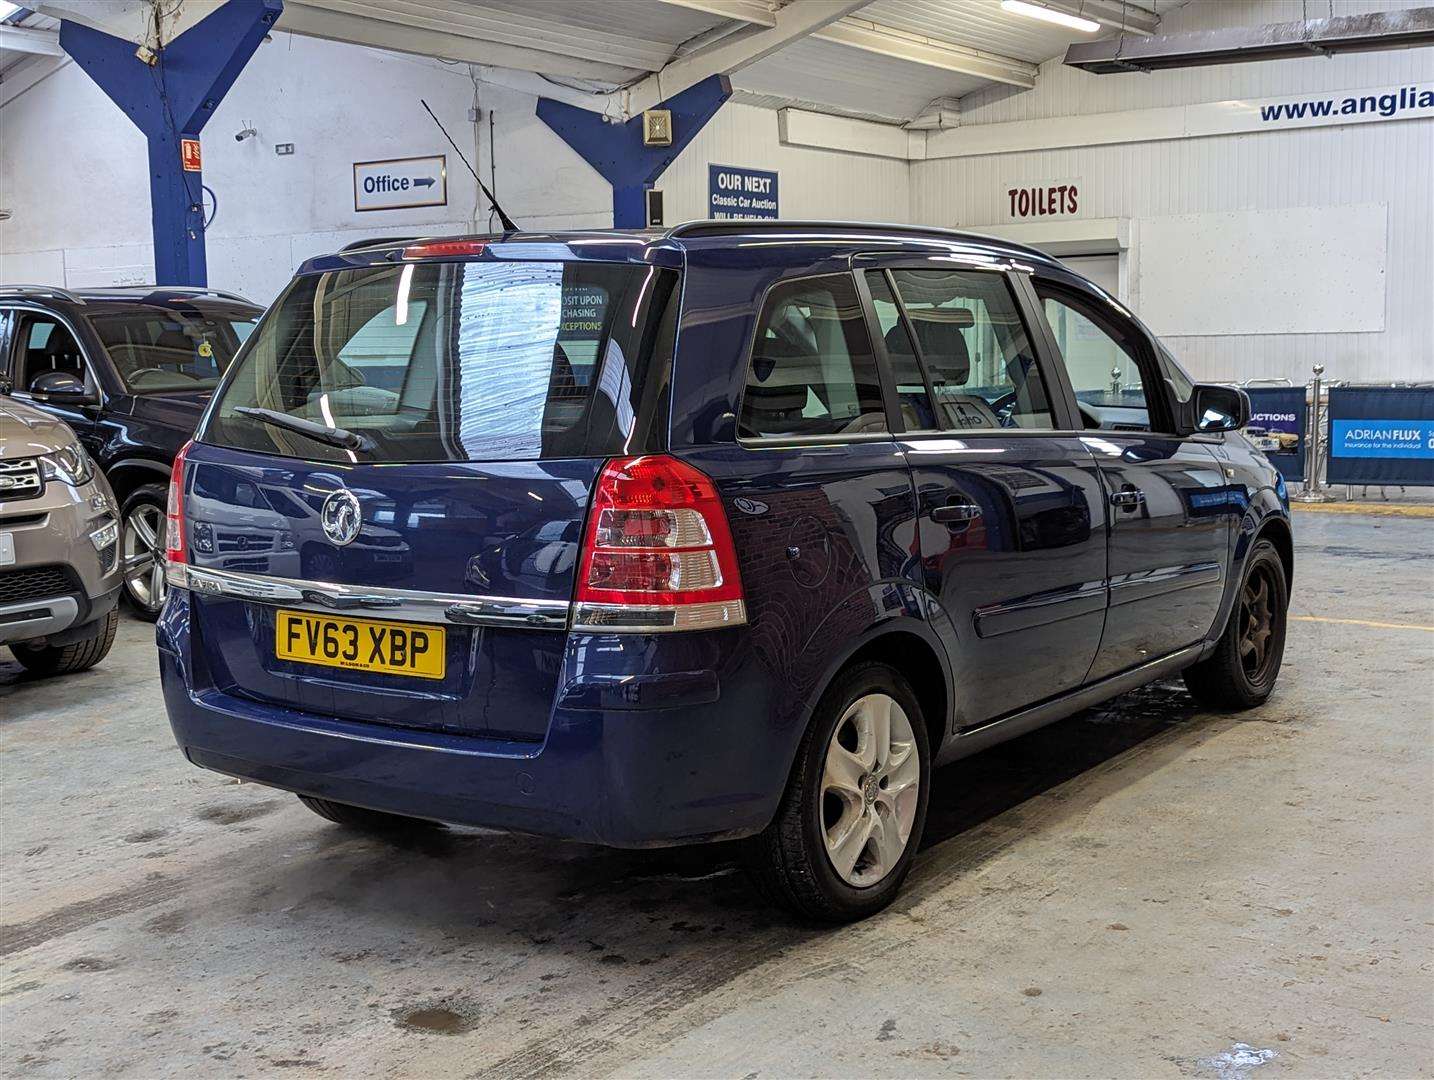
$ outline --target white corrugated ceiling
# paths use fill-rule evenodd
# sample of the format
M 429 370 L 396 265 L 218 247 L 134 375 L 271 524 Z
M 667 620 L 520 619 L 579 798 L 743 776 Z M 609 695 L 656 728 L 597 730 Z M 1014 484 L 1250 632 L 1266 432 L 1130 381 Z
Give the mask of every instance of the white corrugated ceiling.
M 535 0 L 288 0 L 278 27 L 327 38 L 575 80 L 592 89 L 608 90 L 633 84 L 669 64 L 771 32 L 772 24 L 790 19 L 796 5 L 833 5 L 833 0 Z M 1092 36 L 1005 11 L 998 0 L 869 0 L 836 23 L 790 41 L 765 57 L 729 70 L 739 100 L 771 107 L 797 106 L 900 123 L 916 118 L 934 98 L 957 98 L 998 81 L 1030 86 L 1037 64 L 1062 54 L 1068 43 L 1118 32 L 1108 26 Z M 1098 9 L 1107 22 L 1128 12 L 1152 25 L 1151 13 L 1162 14 L 1185 0 L 1037 0 L 1074 11 Z M 136 0 L 31 0 L 41 10 L 84 19 L 86 11 L 109 14 L 126 33 Z M 24 25 L 37 28 L 54 21 L 30 15 Z M 15 64 L 18 54 L 5 52 L 0 67 Z

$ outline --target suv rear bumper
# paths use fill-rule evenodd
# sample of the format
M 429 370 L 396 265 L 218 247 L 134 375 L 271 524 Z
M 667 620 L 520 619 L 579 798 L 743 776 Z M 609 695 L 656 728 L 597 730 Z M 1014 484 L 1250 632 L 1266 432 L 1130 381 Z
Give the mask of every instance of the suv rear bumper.
M 79 592 L 0 606 L 0 644 L 26 642 L 42 638 L 52 645 L 64 645 L 89 633 L 91 625 L 109 613 L 118 601 L 120 587 L 116 586 L 107 592 L 95 597 L 87 597 Z
M 157 626 L 161 680 L 170 722 L 179 745 L 192 764 L 294 792 L 406 816 L 562 837 L 620 847 L 645 847 L 734 838 L 759 832 L 771 819 L 784 786 L 797 735 L 761 723 L 733 724 L 733 716 L 763 716 L 761 706 L 745 707 L 734 683 L 719 691 L 716 670 L 664 675 L 650 688 L 642 678 L 624 678 L 620 688 L 603 680 L 569 679 L 540 743 L 354 721 L 260 702 L 212 687 L 191 662 L 187 593 L 175 590 Z

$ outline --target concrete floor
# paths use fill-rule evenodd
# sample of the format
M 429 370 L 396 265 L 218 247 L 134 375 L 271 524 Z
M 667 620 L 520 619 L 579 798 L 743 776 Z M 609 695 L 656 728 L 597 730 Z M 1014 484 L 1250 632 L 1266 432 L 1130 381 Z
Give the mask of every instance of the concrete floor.
M 1429 520 L 1300 513 L 1293 623 L 1281 686 L 1265 709 L 1238 718 L 1198 713 L 1178 683 L 1145 690 L 940 772 L 924 849 L 897 908 L 852 929 L 816 931 L 760 906 L 720 849 L 634 854 L 472 830 L 397 845 L 345 834 L 281 793 L 193 769 L 174 750 L 159 700 L 149 627 L 129 621 L 103 667 L 69 680 L 30 682 L 0 662 L 0 747 L 3 751 L 3 908 L 0 1067 L 9 1076 L 125 1075 L 720 1076 L 1405 1076 L 1434 1074 L 1434 528 Z

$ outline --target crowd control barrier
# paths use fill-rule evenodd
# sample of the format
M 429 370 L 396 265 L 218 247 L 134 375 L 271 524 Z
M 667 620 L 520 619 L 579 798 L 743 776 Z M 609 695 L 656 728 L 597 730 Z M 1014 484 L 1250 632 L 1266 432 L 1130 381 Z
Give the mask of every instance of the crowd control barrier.
M 1328 458 L 1325 475 L 1331 484 L 1434 486 L 1434 386 L 1388 387 L 1345 386 L 1331 387 L 1328 393 Z

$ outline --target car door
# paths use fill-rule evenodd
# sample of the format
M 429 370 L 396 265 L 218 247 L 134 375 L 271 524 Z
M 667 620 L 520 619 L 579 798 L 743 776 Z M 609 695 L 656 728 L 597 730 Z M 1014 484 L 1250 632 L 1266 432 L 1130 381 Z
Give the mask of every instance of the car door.
M 1029 328 L 1035 305 L 1020 275 L 989 265 L 942 260 L 884 260 L 863 266 L 859 275 L 900 416 L 899 442 L 913 475 L 917 498 L 917 545 L 924 585 L 939 600 L 953 673 L 958 725 L 974 726 L 1081 685 L 1101 635 L 1106 597 L 1105 500 L 1092 457 L 1073 429 L 1068 396 L 1046 369 Z
M 19 308 L 13 310 L 10 340 L 11 370 L 13 377 L 12 393 L 69 424 L 92 455 L 99 455 L 101 439 L 99 428 L 101 394 L 94 373 L 73 328 L 59 316 L 37 309 Z M 37 392 L 31 388 L 36 378 L 50 371 L 68 371 L 84 380 L 86 395 L 73 397 Z
M 1038 270 L 1033 280 L 1053 350 L 1061 357 L 1087 429 L 1082 440 L 1097 461 L 1109 504 L 1109 606 L 1099 652 L 1090 674 L 1091 681 L 1153 660 L 1203 639 L 1212 627 L 1223 591 L 1232 515 L 1239 508 L 1207 436 L 1175 434 L 1173 391 L 1162 372 L 1151 337 L 1127 313 L 1076 277 Z

